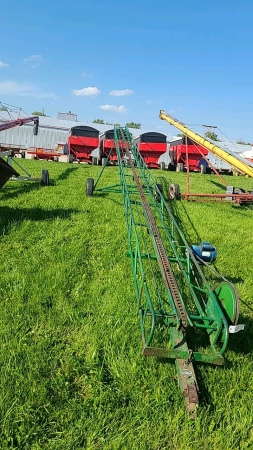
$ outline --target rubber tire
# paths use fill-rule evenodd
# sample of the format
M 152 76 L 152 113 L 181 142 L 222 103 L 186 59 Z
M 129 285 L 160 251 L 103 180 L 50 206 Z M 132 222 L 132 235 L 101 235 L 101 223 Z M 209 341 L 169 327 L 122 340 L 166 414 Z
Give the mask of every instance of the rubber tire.
M 180 186 L 176 183 L 174 183 L 170 185 L 169 192 L 169 198 L 172 200 L 176 200 L 180 199 Z
M 58 156 L 54 156 L 53 159 L 56 163 L 57 162 L 59 161 L 59 157 Z
M 93 178 L 89 178 L 87 179 L 86 190 L 86 194 L 87 196 L 91 196 L 93 195 L 94 187 L 94 180 Z
M 165 162 L 161 162 L 160 164 L 160 168 L 161 170 L 165 170 Z
M 202 174 L 206 174 L 206 166 L 202 164 L 200 166 L 200 173 Z
M 92 159 L 92 165 L 98 165 L 98 161 L 97 163 L 98 159 L 98 158 L 93 156 Z
M 49 186 L 49 174 L 48 170 L 42 170 L 41 182 L 41 186 Z
M 24 159 L 25 157 L 25 151 L 21 151 L 20 154 L 21 154 L 21 158 Z
M 72 154 L 68 154 L 67 157 L 67 163 L 71 163 L 69 164 L 73 163 L 73 159 L 74 159 Z
M 238 194 L 245 193 L 245 190 L 242 188 L 234 188 L 234 192 L 232 193 Z
M 176 167 L 176 171 L 179 172 L 183 172 L 184 168 L 184 167 L 183 163 L 178 163 Z
M 169 163 L 168 166 L 168 171 L 176 171 L 176 169 L 175 165 L 174 165 L 171 163 Z

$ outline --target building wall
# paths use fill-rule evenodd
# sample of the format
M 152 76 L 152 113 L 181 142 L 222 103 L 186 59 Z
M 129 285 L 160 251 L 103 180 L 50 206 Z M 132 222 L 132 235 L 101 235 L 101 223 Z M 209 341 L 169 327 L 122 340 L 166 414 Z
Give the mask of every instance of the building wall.
M 33 130 L 33 122 L 6 130 L 0 132 L 0 146 L 8 147 L 8 146 L 25 149 L 32 147 L 51 149 L 55 149 L 58 144 L 63 144 L 67 142 L 69 131 L 73 126 L 84 125 L 93 127 L 99 130 L 100 134 L 108 130 L 112 129 L 112 125 L 108 125 L 85 122 L 77 122 L 49 117 L 42 117 L 39 118 L 39 128 L 38 135 L 34 137 Z M 146 132 L 148 130 L 136 129 L 129 129 L 135 138 L 137 136 Z M 0 123 L 10 119 L 8 115 L 4 112 L 1 112 Z M 170 133 L 167 138 L 171 138 Z M 94 157 L 96 154 L 96 149 L 94 152 Z M 14 119 L 15 119 L 14 114 L 12 114 Z
M 7 146 L 9 145 L 14 146 L 21 146 L 25 148 L 34 147 L 51 148 L 55 149 L 58 143 L 63 143 L 67 142 L 68 134 L 68 130 L 59 130 L 55 129 L 43 128 L 39 127 L 39 131 L 37 136 L 33 136 L 33 124 L 26 124 L 21 127 L 17 127 L 0 132 L 0 144 Z

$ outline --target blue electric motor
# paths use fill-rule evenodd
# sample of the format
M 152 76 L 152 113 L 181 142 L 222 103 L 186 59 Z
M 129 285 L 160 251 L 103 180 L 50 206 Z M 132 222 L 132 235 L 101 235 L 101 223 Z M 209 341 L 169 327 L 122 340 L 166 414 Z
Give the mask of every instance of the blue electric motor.
M 217 251 L 215 247 L 213 246 L 208 242 L 201 242 L 199 246 L 197 245 L 193 245 L 192 244 L 191 249 L 198 262 L 201 263 L 201 260 L 207 263 L 210 263 L 215 261 L 217 257 Z

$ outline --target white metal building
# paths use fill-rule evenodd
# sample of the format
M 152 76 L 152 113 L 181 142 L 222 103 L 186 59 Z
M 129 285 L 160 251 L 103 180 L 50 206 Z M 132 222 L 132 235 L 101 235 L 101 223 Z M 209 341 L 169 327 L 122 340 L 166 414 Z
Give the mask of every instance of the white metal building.
M 28 148 L 33 147 L 51 149 L 57 148 L 58 144 L 64 144 L 67 142 L 69 130 L 74 126 L 83 125 L 94 127 L 101 133 L 113 128 L 113 126 L 87 122 L 82 122 L 70 120 L 59 119 L 41 116 L 39 119 L 39 131 L 37 136 L 33 136 L 33 122 L 24 125 L 6 130 L 0 133 L 0 145 L 6 147 L 15 147 Z M 131 133 L 135 137 L 147 131 L 148 130 L 131 129 Z M 1 111 L 0 123 L 6 120 L 9 120 L 9 115 L 5 112 Z M 15 118 L 15 114 L 11 115 Z

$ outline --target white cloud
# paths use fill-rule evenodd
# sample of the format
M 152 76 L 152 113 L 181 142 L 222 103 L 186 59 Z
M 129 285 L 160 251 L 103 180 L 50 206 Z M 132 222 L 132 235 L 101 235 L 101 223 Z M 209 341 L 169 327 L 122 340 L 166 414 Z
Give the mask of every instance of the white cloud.
M 1 61 L 0 62 L 0 68 L 7 67 L 9 67 L 9 64 L 5 63 Z
M 36 67 L 40 66 L 40 63 L 44 60 L 42 56 L 43 55 L 33 55 L 29 56 L 30 57 L 24 59 L 24 62 L 27 63 L 32 64 L 32 67 Z
M 0 95 L 6 95 L 27 96 L 31 96 L 35 98 L 50 98 L 57 99 L 58 97 L 53 93 L 40 91 L 38 87 L 31 83 L 18 83 L 14 81 L 3 81 L 5 82 L 0 82 Z
M 95 97 L 101 93 L 101 91 L 96 87 L 88 87 L 78 90 L 73 90 L 73 94 L 77 96 L 86 96 Z
M 24 62 L 27 62 L 32 61 L 30 62 L 38 61 L 42 61 L 43 59 L 42 55 L 32 55 L 29 57 L 24 59 Z
M 127 89 L 123 90 L 113 90 L 108 94 L 110 95 L 118 97 L 121 96 L 132 95 L 134 93 L 133 90 Z
M 151 104 L 152 102 L 153 101 L 149 100 L 145 102 L 147 104 Z
M 119 113 L 123 113 L 128 111 L 128 109 L 123 105 L 118 106 L 114 105 L 110 105 L 106 104 L 107 105 L 100 105 L 99 108 L 103 110 L 110 111 L 118 112 Z
M 12 95 L 23 95 L 33 91 L 34 90 L 34 86 L 32 84 L 28 83 L 17 83 L 13 81 L 5 81 L 0 83 L 0 94 Z

